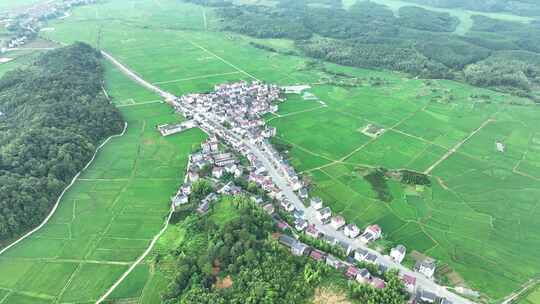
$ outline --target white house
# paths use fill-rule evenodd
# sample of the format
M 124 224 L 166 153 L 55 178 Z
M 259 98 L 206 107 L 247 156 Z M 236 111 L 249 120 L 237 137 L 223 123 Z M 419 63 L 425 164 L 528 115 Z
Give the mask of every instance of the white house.
M 402 262 L 405 257 L 406 251 L 406 247 L 400 244 L 395 247 L 391 249 L 390 256 L 395 262 L 400 263 Z
M 329 219 L 330 218 L 332 213 L 330 208 L 328 207 L 318 210 L 317 215 L 317 216 L 320 221 L 324 221 Z
M 356 276 L 356 280 L 360 283 L 364 284 L 370 282 L 371 278 L 371 275 L 367 269 L 363 268 L 359 270 Z
M 323 208 L 323 202 L 321 198 L 319 197 L 315 197 L 310 200 L 311 208 L 312 206 L 315 210 L 319 210 Z
M 219 179 L 220 178 L 223 176 L 224 171 L 222 167 L 214 167 L 212 171 L 212 176 Z
M 360 248 L 358 249 L 356 249 L 354 253 L 354 259 L 360 262 L 363 262 L 368 254 L 368 251 Z
M 305 230 L 308 226 L 308 222 L 302 219 L 297 219 L 295 222 L 295 229 L 299 231 L 301 231 Z
M 294 191 L 299 191 L 303 186 L 301 181 L 297 176 L 291 179 L 291 185 Z
M 191 193 L 191 184 L 189 183 L 187 183 L 183 185 L 182 186 L 180 189 L 182 193 L 186 195 L 190 195 Z
M 496 147 L 497 151 L 503 153 L 505 152 L 505 148 L 506 148 L 504 144 L 505 143 L 503 143 L 499 141 L 496 142 Z
M 308 193 L 307 189 L 303 188 L 298 191 L 299 198 L 300 197 L 302 199 L 307 199 L 308 197 Z
M 378 239 L 382 236 L 382 229 L 377 225 L 370 225 L 365 229 L 364 233 L 360 236 L 360 240 L 364 243 L 368 243 L 372 241 L 374 241 Z
M 344 235 L 350 238 L 356 238 L 360 233 L 360 231 L 358 227 L 354 224 L 348 224 L 347 226 L 346 224 L 344 231 Z
M 339 229 L 345 225 L 345 220 L 342 216 L 338 215 L 337 215 L 331 218 L 331 225 L 334 229 L 338 230 Z
M 436 264 L 434 260 L 429 258 L 417 263 L 415 267 L 415 270 L 429 278 L 432 278 L 435 272 L 436 268 Z
M 284 200 L 281 202 L 281 206 L 285 209 L 285 211 L 289 212 L 293 212 L 295 209 L 294 205 L 290 202 L 286 200 Z
M 182 205 L 187 204 L 189 200 L 188 196 L 181 193 L 178 194 L 172 198 L 172 201 L 173 207 L 175 210 Z

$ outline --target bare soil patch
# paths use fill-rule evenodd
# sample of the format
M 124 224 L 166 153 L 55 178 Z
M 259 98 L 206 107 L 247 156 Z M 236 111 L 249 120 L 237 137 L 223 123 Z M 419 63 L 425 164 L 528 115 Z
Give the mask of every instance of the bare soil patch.
M 315 294 L 313 304 L 351 304 L 351 303 L 346 297 L 343 293 L 338 293 L 334 290 L 332 288 L 326 287 L 324 288 L 318 288 L 315 290 Z
M 233 281 L 231 276 L 229 275 L 226 276 L 226 277 L 218 279 L 218 280 L 215 285 L 216 288 L 220 289 L 224 289 L 231 288 L 233 285 Z

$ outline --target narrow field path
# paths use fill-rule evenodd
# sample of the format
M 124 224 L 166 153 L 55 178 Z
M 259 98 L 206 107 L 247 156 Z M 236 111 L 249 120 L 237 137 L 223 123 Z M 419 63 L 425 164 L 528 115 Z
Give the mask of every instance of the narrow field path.
M 199 76 L 192 77 L 179 79 L 157 82 L 151 83 L 155 85 L 156 85 L 173 83 L 185 81 L 202 79 L 220 76 L 223 76 L 236 74 L 243 73 L 239 71 L 233 71 L 235 72 L 218 73 L 214 74 L 210 74 Z
M 241 69 L 235 65 L 221 57 L 207 49 L 197 43 L 194 42 L 186 39 L 183 40 L 185 40 L 189 43 L 198 48 L 213 56 L 221 61 L 226 64 L 230 66 L 236 70 L 255 80 L 259 81 L 261 80 L 257 78 L 251 74 Z
M 161 103 L 164 101 L 160 100 L 152 100 L 154 101 L 149 101 L 137 103 L 126 104 L 120 105 L 116 105 L 117 108 L 128 107 L 144 105 L 157 103 Z
M 281 118 L 292 116 L 299 114 L 310 112 L 323 108 L 325 108 L 325 106 L 319 106 L 312 108 L 294 112 L 289 113 L 280 115 L 281 114 L 275 114 L 276 116 L 271 118 L 266 121 L 269 122 L 276 119 Z
M 464 144 L 475 135 L 479 132 L 490 123 L 495 121 L 495 119 L 491 118 L 482 123 L 480 127 L 479 127 L 469 134 L 466 138 L 459 142 L 431 166 L 423 172 L 425 173 L 423 174 L 429 175 L 435 168 L 452 155 Z
M 96 301 L 97 304 L 101 303 L 107 299 L 114 291 L 128 276 L 152 251 L 152 250 L 159 239 L 165 232 L 169 226 L 170 220 L 173 214 L 174 210 L 172 206 L 165 221 L 162 229 L 156 234 L 147 248 L 139 257 L 105 293 Z M 166 99 L 174 97 L 173 95 L 150 83 L 139 76 L 127 67 L 117 60 L 111 55 L 103 51 L 101 51 L 105 58 L 111 62 L 123 73 L 129 78 L 140 85 L 152 91 L 157 93 Z M 186 170 L 190 167 L 191 158 L 189 158 L 188 164 Z M 187 171 L 184 178 L 184 183 L 187 179 Z
M 163 227 L 159 233 L 155 236 L 149 246 L 145 251 L 122 275 L 107 291 L 107 292 L 100 297 L 96 302 L 98 304 L 103 302 L 123 281 L 147 256 L 152 250 L 155 244 L 167 229 L 169 225 L 170 220 L 174 211 L 171 206 L 171 209 Z
M 526 283 L 522 286 L 521 290 L 518 291 L 513 293 L 504 300 L 501 304 L 509 304 L 514 303 L 514 300 L 518 299 L 520 296 L 536 286 L 537 283 L 540 282 L 540 279 L 531 279 Z
M 203 19 L 204 28 L 207 32 L 208 28 L 207 19 L 206 13 L 206 10 L 203 6 L 202 11 L 202 13 Z

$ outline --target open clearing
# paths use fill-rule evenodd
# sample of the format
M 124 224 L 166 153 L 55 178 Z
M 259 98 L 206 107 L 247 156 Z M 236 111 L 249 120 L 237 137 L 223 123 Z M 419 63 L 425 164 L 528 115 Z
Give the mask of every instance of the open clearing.
M 278 136 L 292 145 L 291 160 L 297 169 L 310 176 L 314 184 L 311 194 L 320 196 L 337 212 L 361 226 L 371 223 L 381 224 L 387 239 L 434 257 L 457 272 L 471 288 L 477 289 L 493 299 L 501 299 L 540 271 L 540 240 L 535 234 L 540 228 L 540 110 L 525 100 L 450 81 L 426 81 L 395 73 L 370 71 L 327 64 L 324 68 L 366 80 L 361 87 L 342 87 L 318 85 L 323 70 L 305 68 L 309 59 L 267 52 L 250 46 L 248 37 L 205 31 L 202 8 L 172 0 L 142 0 L 125 9 L 115 1 L 76 9 L 71 17 L 52 23 L 56 31 L 41 33 L 49 38 L 67 43 L 82 40 L 106 50 L 145 78 L 177 94 L 208 91 L 217 83 L 254 78 L 277 84 L 312 84 L 311 92 L 328 105 L 320 108 L 315 102 L 293 99 L 285 103 L 270 123 L 278 128 Z M 178 183 L 187 150 L 203 136 L 197 132 L 165 139 L 159 138 L 153 128 L 157 123 L 178 120 L 166 105 L 154 102 L 156 97 L 130 84 L 128 80 L 110 70 L 108 77 L 118 85 L 108 88 L 130 123 L 127 135 L 111 142 L 66 199 L 55 221 L 28 242 L 33 249 L 22 245 L 0 259 L 0 271 L 14 274 L 0 279 L 0 288 L 17 291 L 13 296 L 31 296 L 49 299 L 55 287 L 33 287 L 28 291 L 19 290 L 30 279 L 31 267 L 59 259 L 76 260 L 65 265 L 65 274 L 77 265 L 68 288 L 59 291 L 70 301 L 95 299 L 104 289 L 98 281 L 112 282 L 126 266 L 122 264 L 107 265 L 84 263 L 78 260 L 130 262 L 159 228 L 167 208 L 166 200 Z M 397 181 L 387 181 L 393 201 L 383 204 L 362 176 L 365 167 L 405 168 L 423 172 L 489 119 L 495 119 L 475 134 L 433 170 L 433 186 L 419 189 L 404 186 Z M 144 263 L 110 296 L 115 299 L 137 299 L 145 303 L 153 303 L 167 284 L 167 276 Z M 93 267 L 108 267 L 95 284 L 77 293 L 82 278 L 97 276 Z M 358 131 L 369 124 L 374 124 L 387 130 L 380 137 L 371 138 Z M 161 241 L 175 241 L 181 237 L 181 227 L 172 227 Z M 369 86 L 369 77 L 383 78 L 384 85 Z M 496 141 L 505 142 L 505 153 L 495 150 Z M 215 23 L 211 11 L 206 10 L 207 24 Z M 77 226 L 72 223 L 74 209 L 76 213 Z

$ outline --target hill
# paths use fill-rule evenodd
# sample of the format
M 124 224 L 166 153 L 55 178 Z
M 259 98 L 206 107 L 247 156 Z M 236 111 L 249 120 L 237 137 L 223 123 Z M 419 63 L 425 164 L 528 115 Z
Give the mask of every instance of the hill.
M 41 56 L 29 67 L 8 72 L 0 80 L 0 153 L 0 242 L 13 238 L 36 225 L 42 221 L 62 191 L 76 174 L 85 166 L 92 156 L 98 144 L 105 138 L 122 130 L 123 122 L 120 114 L 109 102 L 102 89 L 103 71 L 99 53 L 86 44 L 79 43 L 72 46 L 52 51 Z

